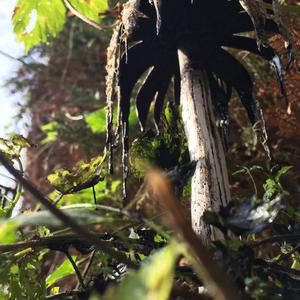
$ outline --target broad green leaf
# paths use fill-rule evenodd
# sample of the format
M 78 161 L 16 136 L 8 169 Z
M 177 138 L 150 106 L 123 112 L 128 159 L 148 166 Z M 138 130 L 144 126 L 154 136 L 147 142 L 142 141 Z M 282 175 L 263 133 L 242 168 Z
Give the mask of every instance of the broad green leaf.
M 66 20 L 66 8 L 62 0 L 19 0 L 14 10 L 13 19 L 14 32 L 17 34 L 17 39 L 25 44 L 25 50 L 29 51 L 31 47 L 41 43 L 46 43 L 49 39 L 54 37 L 62 30 Z
M 181 246 L 175 242 L 172 243 L 154 254 L 149 261 L 145 261 L 139 271 L 133 271 L 122 281 L 118 287 L 114 288 L 109 288 L 102 299 L 109 300 L 122 300 L 127 299 L 134 300 L 138 300 L 142 299 L 147 300 L 164 300 L 169 299 L 169 295 L 171 290 L 174 276 L 174 271 L 177 259 L 181 252 Z
M 86 122 L 88 126 L 92 131 L 94 133 L 105 133 L 106 131 L 106 115 L 107 111 L 106 108 L 102 108 L 90 113 L 85 113 L 84 117 Z M 130 109 L 129 122 L 130 125 L 134 125 L 137 124 L 138 119 L 135 110 L 136 109 L 132 106 Z M 115 123 L 117 119 L 117 109 L 116 111 L 115 109 L 113 117 Z
M 75 273 L 74 269 L 71 263 L 67 258 L 60 266 L 58 266 L 56 270 L 46 278 L 46 282 L 47 288 L 49 287 L 57 281 L 67 276 L 71 275 Z M 72 256 L 73 260 L 76 261 L 77 256 Z
M 17 222 L 1 222 L 0 225 L 0 244 L 7 244 L 12 243 L 16 241 L 16 234 Z
M 87 124 L 93 133 L 104 133 L 106 130 L 106 109 L 104 108 L 102 108 L 90 114 L 85 114 L 85 120 Z

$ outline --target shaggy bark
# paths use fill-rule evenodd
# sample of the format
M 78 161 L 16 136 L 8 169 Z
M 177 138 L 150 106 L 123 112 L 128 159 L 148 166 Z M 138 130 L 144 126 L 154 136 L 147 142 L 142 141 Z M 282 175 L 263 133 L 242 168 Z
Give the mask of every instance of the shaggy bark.
M 209 226 L 205 225 L 201 218 L 205 210 L 209 209 L 214 211 L 218 211 L 220 205 L 226 205 L 230 198 L 229 184 L 226 164 L 223 146 L 219 135 L 214 116 L 209 84 L 205 71 L 201 68 L 201 64 L 197 61 L 197 57 L 192 58 L 183 51 L 178 50 L 181 78 L 181 95 L 182 117 L 187 138 L 190 155 L 191 160 L 197 161 L 197 165 L 195 173 L 192 179 L 191 212 L 192 225 L 195 232 L 205 241 L 216 238 L 217 232 L 212 232 Z

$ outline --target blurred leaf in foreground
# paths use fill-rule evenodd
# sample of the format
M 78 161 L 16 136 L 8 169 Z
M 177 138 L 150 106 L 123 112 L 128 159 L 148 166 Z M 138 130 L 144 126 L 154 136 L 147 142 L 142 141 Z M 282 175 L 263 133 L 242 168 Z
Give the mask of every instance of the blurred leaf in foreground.
M 160 300 L 169 299 L 169 295 L 171 290 L 176 262 L 181 252 L 181 248 L 177 243 L 174 242 L 155 253 L 149 261 L 145 261 L 145 264 L 141 267 L 139 271 L 132 271 L 116 288 L 112 287 L 108 289 L 103 297 L 106 300 L 121 300 L 125 299 L 138 300 L 142 299 L 149 300 L 155 299 Z

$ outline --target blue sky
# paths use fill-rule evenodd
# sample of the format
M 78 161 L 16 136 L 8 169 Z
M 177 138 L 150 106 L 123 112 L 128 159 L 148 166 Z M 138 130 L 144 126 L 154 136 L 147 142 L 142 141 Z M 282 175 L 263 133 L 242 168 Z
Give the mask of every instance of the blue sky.
M 15 61 L 11 60 L 0 54 L 0 137 L 4 136 L 6 132 L 16 130 L 16 127 L 12 118 L 16 113 L 15 103 L 22 100 L 22 95 L 18 95 L 10 96 L 8 89 L 4 85 L 6 79 L 10 78 L 16 70 L 19 65 L 19 63 Z M 17 0 L 0 0 L 0 46 L 0 50 L 4 51 L 14 57 L 18 57 L 24 54 L 24 48 L 22 44 L 17 41 L 12 28 L 11 18 L 16 1 Z M 11 125 L 9 129 L 5 129 L 5 125 Z
M 22 101 L 23 96 L 25 95 L 17 94 L 13 96 L 9 94 L 9 90 L 5 87 L 5 81 L 12 76 L 17 69 L 20 63 L 10 59 L 0 54 L 0 137 L 5 137 L 7 132 L 18 131 L 23 134 L 25 133 L 24 128 L 22 131 L 22 124 L 18 129 L 12 117 L 16 114 L 17 111 L 15 103 Z M 21 57 L 24 53 L 24 48 L 22 44 L 17 41 L 12 28 L 11 18 L 16 1 L 17 0 L 0 0 L 0 50 L 5 52 L 14 57 Z M 12 182 L 5 177 L 0 176 L 0 184 L 6 185 Z M 8 175 L 8 174 L 0 165 L 0 174 L 4 174 Z M 8 124 L 9 128 L 5 128 Z

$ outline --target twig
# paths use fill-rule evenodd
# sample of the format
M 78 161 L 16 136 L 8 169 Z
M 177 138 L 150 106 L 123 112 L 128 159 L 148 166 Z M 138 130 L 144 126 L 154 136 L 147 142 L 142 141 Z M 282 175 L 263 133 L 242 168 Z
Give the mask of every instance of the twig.
M 67 0 L 63 0 L 67 8 L 69 9 L 71 13 L 80 19 L 84 22 L 98 30 L 110 29 L 115 26 L 114 25 L 114 24 L 109 26 L 101 25 L 94 21 L 88 18 L 82 14 L 72 6 L 70 2 Z
M 267 238 L 256 243 L 251 245 L 253 247 L 259 247 L 267 243 L 284 242 L 290 242 L 288 243 L 296 242 L 300 242 L 300 234 L 287 234 L 285 235 L 279 235 L 268 238 Z
M 64 252 L 70 262 L 71 263 L 74 270 L 77 276 L 78 280 L 78 281 L 83 289 L 87 287 L 85 286 L 83 278 L 75 262 L 72 257 L 68 251 L 66 251 Z
M 51 295 L 46 297 L 47 300 L 58 300 L 73 299 L 73 295 L 74 296 L 81 297 L 81 296 L 85 298 L 89 295 L 87 294 L 89 293 L 78 290 L 74 290 L 66 292 L 65 292 L 54 295 Z M 68 298 L 68 297 L 72 297 L 72 298 Z M 82 297 L 81 299 L 83 299 Z
M 57 206 L 60 200 L 63 198 L 64 194 L 60 194 L 57 198 L 54 199 L 54 203 L 56 207 Z
M 0 152 L 0 161 L 3 165 L 23 186 L 26 190 L 30 193 L 47 209 L 63 223 L 68 227 L 69 227 L 76 233 L 89 243 L 95 246 L 115 259 L 124 263 L 129 267 L 134 268 L 138 267 L 122 253 L 113 249 L 114 248 L 109 248 L 105 242 L 99 240 L 87 230 L 59 209 L 50 201 L 38 190 L 34 187 L 32 183 L 25 179 L 20 172 L 13 167 L 3 152 Z
M 95 187 L 93 184 L 92 188 L 93 194 L 94 204 L 97 205 L 97 201 Z
M 2 50 L 0 50 L 0 54 L 4 56 L 9 59 L 20 62 L 21 63 L 26 66 L 28 66 L 30 65 L 23 60 L 24 59 L 18 58 L 17 58 Z
M 87 275 L 89 271 L 95 257 L 96 250 L 93 250 L 84 269 L 82 275 L 82 276 L 84 280 Z M 79 284 L 75 287 L 78 288 L 79 288 Z
M 6 252 L 22 250 L 28 248 L 40 248 L 57 249 L 61 248 L 63 244 L 66 245 L 71 245 L 78 242 L 82 242 L 84 240 L 81 238 L 76 234 L 68 234 L 66 235 L 54 236 L 44 237 L 42 238 L 25 241 L 9 244 L 0 244 L 0 253 L 4 253 Z M 91 233 L 94 237 L 98 239 L 105 238 L 107 234 L 97 234 Z M 104 242 L 108 245 L 112 243 L 106 241 Z
M 61 81 L 64 81 L 65 78 L 69 67 L 72 55 L 73 45 L 73 41 L 75 25 L 74 19 L 72 23 L 71 22 L 71 27 L 69 35 L 68 47 L 68 51 L 66 61 L 61 77 Z

